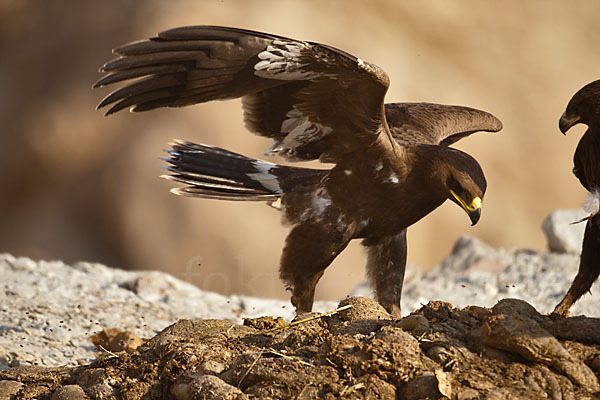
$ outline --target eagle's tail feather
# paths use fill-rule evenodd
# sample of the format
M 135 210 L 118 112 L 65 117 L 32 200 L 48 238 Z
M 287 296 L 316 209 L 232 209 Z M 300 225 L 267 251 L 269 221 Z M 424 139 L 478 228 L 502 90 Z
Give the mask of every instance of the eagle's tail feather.
M 276 201 L 283 193 L 280 187 L 278 178 L 275 172 L 279 169 L 290 168 L 263 161 L 250 158 L 216 147 L 177 140 L 170 144 L 171 148 L 165 150 L 170 156 L 162 158 L 170 164 L 167 168 L 171 173 L 162 177 L 187 185 L 180 188 L 175 188 L 171 190 L 174 194 L 196 197 L 231 200 L 248 201 Z

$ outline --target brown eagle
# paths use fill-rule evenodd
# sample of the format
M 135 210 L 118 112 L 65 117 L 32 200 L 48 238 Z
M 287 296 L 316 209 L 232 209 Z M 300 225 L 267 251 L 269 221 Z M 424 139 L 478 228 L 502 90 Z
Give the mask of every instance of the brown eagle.
M 587 125 L 588 129 L 579 142 L 574 155 L 574 165 L 573 172 L 590 195 L 584 203 L 584 209 L 589 213 L 584 234 L 579 270 L 573 282 L 566 295 L 553 311 L 554 314 L 568 316 L 570 307 L 586 292 L 590 290 L 591 286 L 600 274 L 600 216 L 599 212 L 600 206 L 600 79 L 588 84 L 581 89 L 572 97 L 559 121 L 559 129 L 564 135 L 573 126 L 580 123 Z
M 400 316 L 400 302 L 406 262 L 406 229 L 449 199 L 466 211 L 473 225 L 479 220 L 486 183 L 483 171 L 475 158 L 448 145 L 477 131 L 498 132 L 502 127 L 501 122 L 489 113 L 466 107 L 419 103 L 384 104 L 384 97 L 389 85 L 388 75 L 378 67 L 331 46 L 242 29 L 212 26 L 192 26 L 168 30 L 153 38 L 124 45 L 114 50 L 119 57 L 105 64 L 100 70 L 106 74 L 94 87 L 132 80 L 104 98 L 98 107 L 110 106 L 107 115 L 126 108 L 136 111 L 145 111 L 161 107 L 177 107 L 217 100 L 241 97 L 246 128 L 252 133 L 272 139 L 272 145 L 265 153 L 293 161 L 318 160 L 336 165 L 330 169 L 314 169 L 286 166 L 249 158 L 220 148 L 180 141 L 175 141 L 169 151 L 169 178 L 187 185 L 172 192 L 186 196 L 233 200 L 265 201 L 282 211 L 291 228 L 281 258 L 280 277 L 292 292 L 291 301 L 298 313 L 312 310 L 315 286 L 327 267 L 352 239 L 361 239 L 368 252 L 367 273 L 377 299 L 393 315 Z

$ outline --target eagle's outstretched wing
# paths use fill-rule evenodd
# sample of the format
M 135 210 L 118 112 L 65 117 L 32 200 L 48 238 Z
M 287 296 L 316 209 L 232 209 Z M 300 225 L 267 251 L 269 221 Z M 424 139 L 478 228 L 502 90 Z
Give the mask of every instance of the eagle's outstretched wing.
M 414 144 L 430 144 L 448 146 L 465 137 L 479 131 L 497 132 L 502 129 L 502 122 L 489 113 L 468 107 L 427 103 L 393 103 L 385 105 L 386 119 L 393 137 L 402 146 Z
M 291 160 L 318 160 L 336 162 L 354 152 L 374 144 L 393 147 L 383 115 L 383 100 L 389 84 L 388 76 L 379 68 L 333 47 L 243 29 L 209 26 L 193 26 L 173 29 L 160 33 L 157 37 L 128 44 L 113 50 L 119 57 L 105 64 L 100 71 L 107 74 L 93 86 L 97 87 L 127 81 L 124 85 L 104 98 L 98 107 L 110 106 L 107 115 L 126 108 L 136 111 L 145 111 L 160 107 L 177 107 L 210 101 L 242 97 L 245 123 L 249 130 L 261 136 L 272 138 L 274 142 L 269 151 Z

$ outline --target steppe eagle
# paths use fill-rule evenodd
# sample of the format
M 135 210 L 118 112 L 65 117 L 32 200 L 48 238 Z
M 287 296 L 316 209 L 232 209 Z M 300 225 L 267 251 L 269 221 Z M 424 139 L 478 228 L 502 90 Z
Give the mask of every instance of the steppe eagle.
M 580 123 L 587 125 L 588 129 L 581 138 L 575 151 L 573 172 L 590 195 L 584 203 L 584 208 L 589 214 L 586 224 L 580 260 L 579 270 L 566 295 L 556 307 L 552 313 L 567 316 L 571 307 L 585 292 L 589 291 L 592 285 L 600 274 L 600 216 L 599 212 L 600 204 L 600 79 L 586 85 L 573 95 L 559 121 L 559 129 L 564 135 L 573 126 Z
M 477 131 L 498 132 L 502 127 L 501 122 L 489 113 L 467 107 L 422 103 L 383 103 L 390 79 L 379 67 L 331 46 L 242 29 L 213 26 L 192 26 L 168 30 L 153 38 L 127 44 L 114 50 L 118 57 L 100 68 L 104 75 L 94 87 L 127 82 L 102 100 L 98 107 L 110 106 L 106 115 L 127 108 L 137 112 L 241 97 L 246 128 L 253 133 L 273 140 L 266 153 L 294 161 L 318 160 L 335 164 L 331 169 L 313 169 L 280 165 L 250 158 L 220 148 L 176 140 L 169 151 L 169 178 L 187 185 L 173 190 L 175 194 L 216 199 L 264 201 L 281 210 L 291 226 L 281 257 L 280 276 L 292 293 L 291 301 L 298 313 L 312 310 L 315 286 L 326 268 L 352 239 L 362 239 L 368 255 L 367 273 L 378 301 L 393 315 L 399 316 L 401 293 L 406 263 L 406 229 L 449 199 L 466 211 L 473 225 L 479 220 L 486 183 L 483 171 L 475 158 L 448 145 Z

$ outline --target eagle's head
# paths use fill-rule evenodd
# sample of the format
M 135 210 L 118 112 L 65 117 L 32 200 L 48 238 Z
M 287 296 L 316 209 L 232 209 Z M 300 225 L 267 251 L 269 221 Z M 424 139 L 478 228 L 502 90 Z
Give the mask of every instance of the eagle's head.
M 468 215 L 473 226 L 480 220 L 481 212 L 482 200 L 486 190 L 487 184 L 483 171 L 477 161 L 469 155 L 461 151 L 455 149 L 443 147 L 444 151 L 441 159 L 442 167 L 442 172 L 441 176 L 443 189 L 447 198 L 462 208 Z
M 582 123 L 588 125 L 593 121 L 600 122 L 600 80 L 598 80 L 588 84 L 582 88 L 572 97 L 567 106 L 566 110 L 562 115 L 559 121 L 559 129 L 564 135 L 573 126 L 579 123 Z

